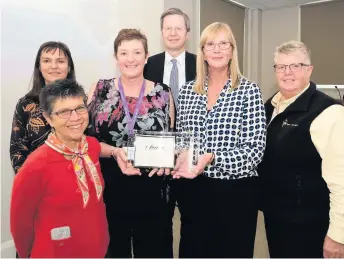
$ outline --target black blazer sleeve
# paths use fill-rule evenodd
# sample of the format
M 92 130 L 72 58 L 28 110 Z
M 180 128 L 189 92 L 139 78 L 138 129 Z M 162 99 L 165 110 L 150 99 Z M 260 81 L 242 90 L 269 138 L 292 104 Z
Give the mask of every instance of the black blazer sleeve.
M 164 65 L 165 59 L 165 55 L 164 53 L 160 53 L 160 54 L 155 55 L 148 58 L 147 63 L 144 68 L 144 78 L 151 81 L 158 83 L 163 83 Z
M 196 55 L 192 54 L 193 53 L 186 52 L 186 56 L 185 57 L 186 61 L 185 65 L 186 63 L 186 82 L 188 82 L 194 80 L 196 77 Z

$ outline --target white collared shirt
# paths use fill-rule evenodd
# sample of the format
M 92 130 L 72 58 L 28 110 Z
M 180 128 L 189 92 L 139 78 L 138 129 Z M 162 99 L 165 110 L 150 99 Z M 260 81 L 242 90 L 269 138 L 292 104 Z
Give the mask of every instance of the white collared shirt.
M 273 106 L 274 107 L 275 107 L 273 112 L 272 117 L 269 123 L 280 113 L 281 113 L 292 103 L 308 89 L 310 85 L 310 83 L 309 82 L 306 88 L 305 88 L 299 93 L 295 96 L 291 98 L 283 100 L 282 101 L 282 96 L 280 92 L 279 92 L 272 98 L 271 103 Z
M 183 51 L 180 55 L 175 58 L 177 61 L 178 72 L 179 88 L 186 82 L 185 67 L 185 51 Z M 173 65 L 171 61 L 174 58 L 167 52 L 165 52 L 165 61 L 164 68 L 163 83 L 167 85 L 169 85 L 170 81 L 170 76 Z

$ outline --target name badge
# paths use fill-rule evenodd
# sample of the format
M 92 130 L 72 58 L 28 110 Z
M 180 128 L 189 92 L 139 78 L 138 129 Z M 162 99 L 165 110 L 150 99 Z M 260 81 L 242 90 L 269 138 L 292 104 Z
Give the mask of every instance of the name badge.
M 127 159 L 130 161 L 134 161 L 135 159 L 135 147 L 126 147 L 127 153 Z
M 71 237 L 71 233 L 70 228 L 69 226 L 65 226 L 63 227 L 62 227 L 51 229 L 51 239 L 54 240 L 60 240 L 67 239 Z

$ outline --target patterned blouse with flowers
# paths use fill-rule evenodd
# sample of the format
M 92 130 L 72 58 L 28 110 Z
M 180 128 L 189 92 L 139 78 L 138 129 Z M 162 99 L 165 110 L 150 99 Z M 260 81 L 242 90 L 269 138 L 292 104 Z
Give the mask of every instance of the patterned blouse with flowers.
M 43 144 L 50 132 L 51 127 L 47 122 L 43 116 L 42 111 L 39 106 L 39 102 L 33 98 L 25 96 L 19 100 L 16 106 L 12 124 L 12 130 L 10 144 L 10 155 L 12 166 L 15 172 L 16 173 L 23 164 L 30 153 Z
M 90 120 L 87 134 L 97 138 L 100 141 L 116 147 L 123 147 L 128 138 L 128 125 L 119 90 L 115 84 L 115 79 L 99 80 L 88 108 L 89 108 Z M 112 190 L 118 190 L 118 185 L 122 186 L 126 186 L 130 196 L 136 187 L 140 189 L 143 185 L 154 189 L 156 188 L 160 190 L 161 200 L 166 204 L 170 202 L 170 191 L 169 178 L 165 176 L 150 177 L 147 184 L 146 180 L 151 169 L 149 168 L 141 169 L 142 177 L 131 177 L 127 178 L 121 171 L 115 159 L 109 158 L 100 158 L 101 170 L 105 181 L 104 198 L 106 204 L 112 200 L 114 195 Z M 138 131 L 161 131 L 169 129 L 170 121 L 170 91 L 169 87 L 163 84 L 156 83 L 153 89 L 143 98 L 135 124 L 134 129 Z M 133 115 L 138 98 L 132 97 L 126 97 L 130 114 Z
M 94 136 L 100 141 L 118 147 L 122 147 L 128 136 L 128 131 L 127 120 L 118 88 L 114 85 L 115 78 L 107 80 L 100 80 L 97 84 L 96 89 L 93 95 L 92 101 L 89 106 L 90 116 L 90 123 L 88 131 L 88 134 Z M 168 86 L 156 83 L 154 87 L 147 95 L 143 97 L 142 103 L 135 124 L 134 129 L 140 131 L 159 131 L 168 130 L 170 121 L 169 111 L 170 107 L 169 103 L 170 93 Z M 134 97 L 126 97 L 131 116 L 133 114 L 136 104 L 138 98 Z

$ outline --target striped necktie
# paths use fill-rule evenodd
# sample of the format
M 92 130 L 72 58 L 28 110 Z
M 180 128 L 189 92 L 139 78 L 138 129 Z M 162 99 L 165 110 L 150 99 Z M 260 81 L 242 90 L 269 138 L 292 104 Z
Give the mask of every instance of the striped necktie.
M 177 109 L 178 101 L 179 83 L 178 74 L 177 60 L 176 59 L 172 59 L 171 61 L 173 65 L 170 76 L 170 81 L 169 86 L 172 92 L 172 95 L 174 99 L 174 104 Z

